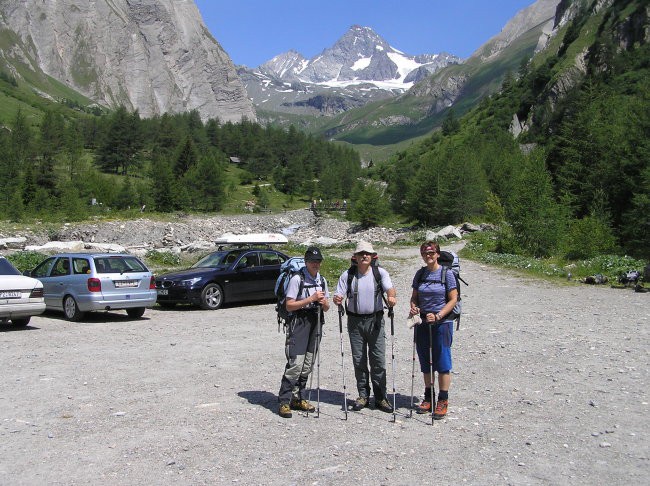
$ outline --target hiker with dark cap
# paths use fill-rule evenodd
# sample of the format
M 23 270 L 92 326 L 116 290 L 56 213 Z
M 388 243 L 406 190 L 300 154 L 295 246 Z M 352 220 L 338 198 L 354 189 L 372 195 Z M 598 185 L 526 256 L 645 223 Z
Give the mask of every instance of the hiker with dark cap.
M 357 245 L 353 257 L 357 265 L 353 265 L 340 276 L 333 300 L 336 305 L 341 305 L 347 297 L 346 309 L 348 317 L 347 323 L 355 374 L 359 396 L 353 404 L 353 410 L 358 411 L 368 406 L 371 386 L 375 397 L 375 408 L 391 414 L 394 410 L 387 398 L 387 386 L 385 356 L 385 327 L 383 311 L 383 295 L 385 291 L 387 305 L 393 307 L 396 303 L 396 292 L 389 275 L 385 269 L 373 264 L 377 256 L 370 242 L 360 241 Z
M 313 368 L 317 350 L 320 344 L 320 328 L 323 323 L 323 313 L 329 310 L 329 295 L 326 281 L 319 273 L 323 257 L 319 248 L 313 246 L 308 248 L 304 256 L 305 266 L 290 279 L 286 294 L 286 310 L 294 314 L 287 326 L 285 350 L 287 361 L 282 379 L 278 398 L 280 403 L 279 410 L 279 416 L 290 419 L 293 410 L 312 412 L 316 409 L 303 395 L 310 374 Z
M 452 358 L 451 351 L 453 336 L 453 321 L 450 317 L 458 298 L 458 292 L 452 270 L 448 269 L 444 281 L 441 273 L 446 269 L 437 262 L 441 251 L 437 242 L 427 241 L 420 246 L 420 254 L 426 266 L 416 273 L 412 285 L 412 295 L 410 301 L 410 316 L 419 314 L 422 322 L 416 326 L 414 338 L 425 385 L 424 398 L 416 412 L 421 414 L 433 412 L 433 419 L 440 420 L 446 416 L 448 407 L 448 394 L 451 381 Z M 435 400 L 434 377 L 437 371 L 439 392 L 437 403 Z

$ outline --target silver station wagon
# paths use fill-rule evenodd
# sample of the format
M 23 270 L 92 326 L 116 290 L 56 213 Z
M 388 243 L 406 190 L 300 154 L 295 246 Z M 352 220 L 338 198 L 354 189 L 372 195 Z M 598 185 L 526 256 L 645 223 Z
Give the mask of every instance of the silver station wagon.
M 73 321 L 81 320 L 86 312 L 95 311 L 109 311 L 125 309 L 128 315 L 133 318 L 142 317 L 146 308 L 154 305 L 157 297 L 154 276 L 136 256 L 123 254 L 103 254 L 71 253 L 55 255 L 46 259 L 28 274 L 43 283 L 45 303 L 47 310 L 63 311 L 66 319 Z

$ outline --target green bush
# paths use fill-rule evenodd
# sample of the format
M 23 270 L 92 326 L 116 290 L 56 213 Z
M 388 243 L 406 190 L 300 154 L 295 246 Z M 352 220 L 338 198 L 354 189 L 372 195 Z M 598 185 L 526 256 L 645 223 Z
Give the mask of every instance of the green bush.
M 600 219 L 594 216 L 587 216 L 581 219 L 573 221 L 570 225 L 569 230 L 564 243 L 564 253 L 569 260 L 586 259 L 605 254 L 611 253 L 616 247 L 615 238 L 609 226 Z
M 147 262 L 154 266 L 160 267 L 163 266 L 178 266 L 181 262 L 179 255 L 170 252 L 164 251 L 152 250 L 148 250 L 145 256 Z
M 20 272 L 31 271 L 47 257 L 47 255 L 38 252 L 28 251 L 20 251 L 7 256 L 7 258 Z

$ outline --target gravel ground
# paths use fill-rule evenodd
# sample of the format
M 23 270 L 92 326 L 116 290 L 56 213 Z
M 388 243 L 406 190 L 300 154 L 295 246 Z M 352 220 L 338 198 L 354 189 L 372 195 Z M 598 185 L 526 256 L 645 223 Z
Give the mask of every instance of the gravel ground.
M 284 365 L 283 334 L 278 334 L 272 304 L 230 307 L 218 311 L 149 309 L 141 320 L 129 320 L 123 312 L 93 315 L 82 323 L 69 323 L 54 313 L 34 318 L 27 329 L 15 330 L 3 325 L 0 332 L 0 365 L 6 372 L 0 388 L 0 484 L 130 485 L 139 484 L 422 484 L 426 482 L 487 484 L 644 484 L 650 472 L 648 385 L 650 296 L 627 290 L 574 285 L 556 286 L 465 261 L 462 274 L 471 286 L 462 288 L 465 314 L 454 340 L 454 367 L 448 418 L 431 425 L 430 418 L 408 413 L 411 385 L 412 335 L 405 325 L 410 280 L 420 263 L 416 248 L 380 253 L 399 291 L 394 344 L 398 416 L 371 409 L 344 415 L 340 343 L 336 312 L 330 311 L 326 317 L 320 369 L 320 414 L 282 419 L 277 414 L 276 395 Z M 350 400 L 356 397 L 348 340 L 344 335 L 345 375 Z M 416 373 L 415 395 L 422 393 L 421 375 Z M 389 389 L 393 380 L 389 361 Z

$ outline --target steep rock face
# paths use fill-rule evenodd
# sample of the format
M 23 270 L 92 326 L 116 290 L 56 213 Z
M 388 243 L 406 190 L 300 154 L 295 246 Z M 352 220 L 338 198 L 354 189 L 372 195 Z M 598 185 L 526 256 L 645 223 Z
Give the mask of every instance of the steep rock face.
M 12 48 L 13 55 L 32 60 L 46 73 L 103 105 L 114 106 L 122 104 L 130 109 L 137 109 L 142 116 L 148 117 L 166 112 L 181 112 L 196 109 L 204 119 L 217 117 L 223 121 L 238 121 L 243 117 L 255 120 L 255 112 L 230 58 L 208 31 L 193 0 L 60 0 L 54 1 L 24 0 L 20 2 L 0 1 L 1 26 L 14 32 L 19 40 Z
M 405 96 L 426 97 L 434 99 L 426 115 L 435 114 L 443 109 L 453 105 L 462 94 L 466 84 L 472 77 L 471 69 L 476 69 L 477 66 L 484 66 L 496 61 L 502 53 L 506 51 L 511 44 L 533 29 L 539 29 L 541 34 L 537 46 L 538 50 L 551 35 L 557 7 L 561 0 L 538 0 L 534 4 L 518 12 L 504 27 L 499 34 L 493 37 L 475 51 L 465 64 L 468 69 L 449 69 L 441 71 L 438 75 L 427 78 L 414 85 Z
M 499 55 L 503 50 L 522 35 L 539 25 L 545 24 L 544 31 L 547 23 L 554 21 L 556 10 L 561 0 L 537 0 L 534 4 L 518 12 L 504 27 L 499 34 L 493 37 L 476 51 L 470 58 L 479 58 L 482 60 L 487 60 Z

